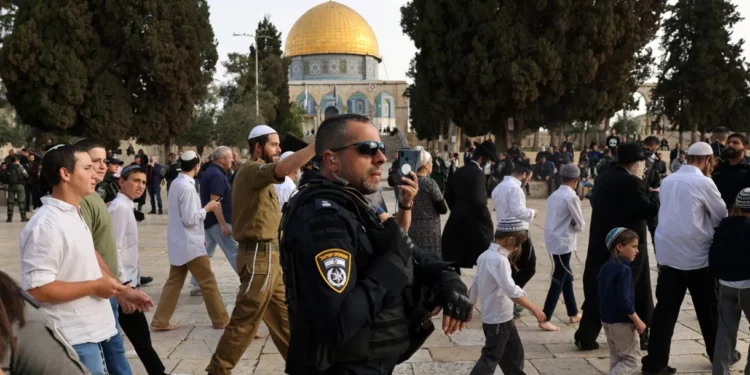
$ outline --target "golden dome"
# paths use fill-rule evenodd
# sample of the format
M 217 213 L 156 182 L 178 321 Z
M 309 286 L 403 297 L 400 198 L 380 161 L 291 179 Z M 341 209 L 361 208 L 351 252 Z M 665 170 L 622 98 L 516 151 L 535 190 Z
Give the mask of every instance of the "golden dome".
M 333 1 L 329 1 L 312 8 L 299 18 L 290 31 L 285 44 L 285 55 L 288 57 L 304 55 L 327 54 L 344 54 L 367 55 L 379 58 L 377 39 L 371 27 L 357 12 L 342 4 Z

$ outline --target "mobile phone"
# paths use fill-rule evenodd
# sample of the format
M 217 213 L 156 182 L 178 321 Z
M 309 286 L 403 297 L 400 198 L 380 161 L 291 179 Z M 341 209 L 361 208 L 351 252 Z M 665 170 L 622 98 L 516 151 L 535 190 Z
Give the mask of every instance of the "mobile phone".
M 402 177 L 410 178 L 410 172 L 416 173 L 419 167 L 420 151 L 415 151 L 408 149 L 404 149 L 398 151 L 399 158 L 397 162 L 397 167 L 395 170 L 397 174 L 398 178 L 397 182 L 399 185 L 403 184 Z
M 221 197 L 215 201 L 220 202 L 224 199 L 224 198 L 223 196 Z

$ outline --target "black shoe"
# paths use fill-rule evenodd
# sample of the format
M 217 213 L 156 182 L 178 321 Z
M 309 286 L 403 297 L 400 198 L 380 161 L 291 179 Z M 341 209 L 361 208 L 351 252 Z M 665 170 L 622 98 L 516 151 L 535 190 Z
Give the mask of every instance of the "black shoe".
M 674 368 L 669 366 L 665 366 L 663 369 L 655 371 L 651 371 L 645 368 L 642 369 L 642 373 L 645 375 L 669 375 L 674 374 L 678 371 Z
M 140 284 L 138 285 L 146 285 L 152 282 L 153 281 L 153 277 L 142 277 L 144 276 L 140 277 Z
M 22 217 L 21 220 L 21 222 L 28 222 L 29 220 L 28 218 L 24 217 Z
M 161 211 L 158 211 L 158 215 L 163 215 L 163 211 L 159 210 Z
M 5 221 L 8 223 L 12 222 L 12 220 L 13 219 L 9 218 Z
M 736 350 L 735 350 L 733 358 L 730 363 L 730 367 L 731 366 L 737 363 L 741 360 L 741 353 Z
M 149 212 L 147 213 L 149 214 L 156 214 L 157 212 L 153 210 Z
M 584 343 L 577 340 L 575 342 L 575 346 L 580 350 L 586 351 L 599 349 L 600 345 L 596 342 L 588 343 Z

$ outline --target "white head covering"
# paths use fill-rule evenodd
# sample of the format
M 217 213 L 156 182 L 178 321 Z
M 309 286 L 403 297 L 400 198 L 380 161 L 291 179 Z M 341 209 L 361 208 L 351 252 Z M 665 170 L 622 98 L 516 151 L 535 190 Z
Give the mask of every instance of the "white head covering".
M 528 230 L 529 226 L 528 222 L 515 218 L 504 218 L 506 219 L 501 219 L 498 223 L 496 228 L 496 232 L 519 232 Z
M 282 153 L 280 157 L 279 156 L 279 161 L 281 161 L 293 154 L 295 153 L 291 151 L 287 151 L 283 153 Z
M 704 142 L 697 142 L 690 146 L 687 152 L 687 155 L 700 156 L 710 156 L 714 154 L 712 147 L 708 143 Z
M 196 152 L 191 150 L 189 151 L 185 151 L 182 156 L 181 159 L 181 160 L 186 161 L 190 161 L 195 159 L 199 157 L 198 156 Z
M 270 134 L 275 134 L 277 133 L 274 129 L 267 125 L 258 125 L 253 128 L 249 134 L 248 139 L 251 139 Z

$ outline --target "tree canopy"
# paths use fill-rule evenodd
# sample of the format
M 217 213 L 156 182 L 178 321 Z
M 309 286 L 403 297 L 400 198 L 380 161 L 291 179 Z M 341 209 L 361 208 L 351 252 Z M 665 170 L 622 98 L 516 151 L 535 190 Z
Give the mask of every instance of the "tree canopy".
M 624 105 L 618 94 L 631 89 L 631 85 L 637 55 L 655 33 L 665 0 L 606 0 L 593 2 L 582 0 L 551 1 L 531 0 L 470 0 L 462 2 L 447 0 L 411 0 L 402 10 L 402 29 L 414 42 L 418 50 L 414 60 L 416 86 L 427 88 L 415 90 L 416 95 L 422 94 L 432 106 L 412 108 L 414 120 L 421 116 L 435 116 L 426 110 L 434 107 L 440 117 L 452 120 L 469 135 L 480 135 L 491 131 L 500 138 L 504 138 L 508 117 L 515 117 L 518 135 L 524 131 L 524 120 L 543 121 L 550 124 L 601 119 Z
M 658 82 L 652 93 L 653 104 L 652 109 L 660 116 L 665 116 L 682 131 L 708 131 L 719 126 L 726 126 L 738 130 L 747 130 L 747 117 L 750 113 L 748 83 L 750 77 L 746 63 L 742 55 L 744 40 L 731 41 L 732 27 L 741 19 L 734 4 L 726 0 L 680 0 L 667 8 L 671 15 L 664 23 L 664 34 L 661 41 L 665 54 L 659 65 Z
M 212 28 L 209 22 L 209 10 L 206 0 L 145 0 L 137 2 L 126 0 L 26 0 L 19 3 L 12 33 L 5 38 L 0 53 L 0 75 L 8 90 L 7 97 L 25 123 L 42 131 L 94 137 L 106 143 L 112 143 L 132 136 L 144 143 L 166 143 L 169 139 L 186 131 L 195 104 L 205 96 L 207 85 L 211 82 L 217 59 L 216 45 Z

